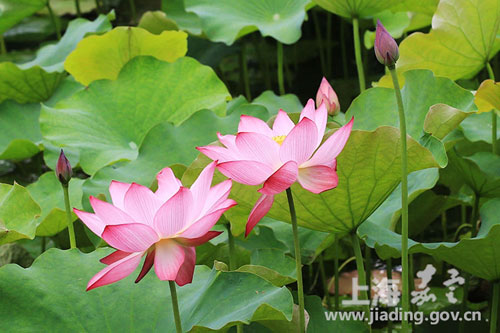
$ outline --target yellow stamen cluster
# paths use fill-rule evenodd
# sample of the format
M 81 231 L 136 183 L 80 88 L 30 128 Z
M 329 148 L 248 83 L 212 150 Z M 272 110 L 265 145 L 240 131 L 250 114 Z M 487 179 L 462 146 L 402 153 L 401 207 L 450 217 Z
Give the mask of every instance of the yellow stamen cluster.
M 274 136 L 272 139 L 280 145 L 282 145 L 282 144 L 286 137 L 286 135 L 282 135 L 278 136 Z

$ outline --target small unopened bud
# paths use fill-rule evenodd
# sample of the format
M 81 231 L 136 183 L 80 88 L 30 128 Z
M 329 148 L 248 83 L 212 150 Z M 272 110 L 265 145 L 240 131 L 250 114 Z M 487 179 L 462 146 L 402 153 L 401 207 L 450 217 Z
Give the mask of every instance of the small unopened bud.
M 340 112 L 340 107 L 337 95 L 325 77 L 323 77 L 316 96 L 316 107 L 319 107 L 323 102 L 327 108 L 328 114 L 334 116 Z
M 399 57 L 399 53 L 398 46 L 396 42 L 384 27 L 378 19 L 376 31 L 376 35 L 374 47 L 377 60 L 382 64 L 386 66 L 390 67 L 394 66 Z
M 56 167 L 56 175 L 61 183 L 64 185 L 68 184 L 72 176 L 72 168 L 70 163 L 66 157 L 62 149 L 61 150 L 60 154 Z

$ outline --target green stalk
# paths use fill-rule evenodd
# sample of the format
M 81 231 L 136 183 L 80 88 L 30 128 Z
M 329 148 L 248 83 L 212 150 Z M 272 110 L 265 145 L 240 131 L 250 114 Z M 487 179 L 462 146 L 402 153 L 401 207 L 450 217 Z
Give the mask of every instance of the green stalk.
M 271 90 L 272 89 L 271 84 L 271 78 L 269 74 L 269 60 L 268 58 L 264 56 L 265 48 L 265 40 L 261 39 L 258 38 L 257 35 L 254 35 L 253 40 L 257 53 L 257 54 L 260 70 L 263 76 L 266 89 Z
M 301 256 L 299 238 L 297 221 L 292 192 L 290 187 L 286 191 L 290 212 L 291 218 L 294 241 L 295 257 L 296 262 L 297 280 L 298 291 L 299 311 L 299 318 L 300 332 L 305 333 L 305 317 L 304 310 L 305 306 L 303 289 L 302 272 Z
M 99 1 L 100 0 L 95 0 L 95 2 L 97 14 L 100 14 L 101 12 L 101 7 Z
M 235 258 L 235 252 L 234 237 L 231 231 L 231 228 L 230 223 L 227 223 L 226 225 L 228 233 L 228 238 L 229 258 L 229 270 L 233 271 L 236 267 Z
M 169 284 L 171 296 L 172 306 L 173 310 L 176 329 L 176 333 L 182 333 L 181 319 L 180 318 L 178 302 L 175 283 L 174 281 L 169 281 Z
M 477 224 L 479 212 L 479 206 L 480 196 L 476 193 L 475 192 L 474 201 L 471 217 L 471 221 L 470 223 L 472 226 L 472 237 L 476 237 L 478 230 L 478 224 Z
M 227 223 L 226 226 L 228 234 L 228 238 L 229 258 L 229 270 L 232 271 L 236 269 L 236 265 L 235 258 L 236 258 L 235 254 L 235 248 L 234 237 L 231 231 L 231 227 L 230 223 Z M 242 333 L 243 331 L 243 326 L 240 322 L 236 327 L 237 329 L 237 333 Z
M 371 283 L 372 276 L 371 267 L 372 266 L 371 259 L 371 251 L 370 247 L 366 246 L 365 247 L 365 253 L 366 271 L 366 280 L 370 285 Z M 371 301 L 371 293 L 368 293 L 368 297 Z
M 326 63 L 325 59 L 323 43 L 322 38 L 321 31 L 316 11 L 312 9 L 312 14 L 314 27 L 316 36 L 316 41 L 317 41 L 320 59 L 321 68 L 323 75 L 326 75 Z
M 472 237 L 476 237 L 477 233 L 477 222 L 479 210 L 479 201 L 480 197 L 476 192 L 474 195 L 474 202 L 471 215 L 471 221 L 470 221 Z M 465 283 L 463 289 L 463 295 L 461 307 L 461 315 L 463 316 L 467 308 L 467 304 L 471 275 L 467 273 L 464 273 L 464 277 Z M 459 333 L 465 333 L 465 323 L 460 321 L 459 328 Z
M 133 0 L 129 0 L 129 5 L 132 17 L 132 22 L 135 23 L 136 21 L 136 10 L 135 1 Z
M 246 45 L 243 41 L 241 44 L 240 57 L 240 68 L 244 85 L 245 95 L 248 101 L 251 101 L 252 97 L 251 96 L 250 86 L 248 74 L 248 70 L 246 56 Z
M 468 273 L 464 272 L 463 275 L 465 282 L 463 288 L 463 293 L 461 307 L 460 312 L 462 318 L 467 308 L 468 295 L 470 278 L 471 277 Z M 464 333 L 465 331 L 465 321 L 461 321 L 459 324 L 459 333 Z
M 461 204 L 461 224 L 466 224 L 466 218 L 467 220 L 466 211 L 466 206 L 465 204 Z
M 330 78 L 332 74 L 332 13 L 328 12 L 327 16 L 326 47 L 327 68 L 327 71 L 326 73 Z
M 64 183 L 62 186 L 64 194 L 65 207 L 67 219 L 69 236 L 70 244 L 70 248 L 72 249 L 76 248 L 76 240 L 74 228 L 71 214 L 70 201 L 69 199 L 68 184 L 64 185 Z
M 447 232 L 447 220 L 446 211 L 445 211 L 441 213 L 441 224 L 443 235 L 443 240 L 446 241 L 448 237 Z
M 81 17 L 81 12 L 79 0 L 75 0 L 75 4 L 76 12 L 78 17 Z
M 45 252 L 46 250 L 46 238 L 47 237 L 43 236 L 41 238 L 41 254 Z
M 322 282 L 324 294 L 326 299 L 327 307 L 329 310 L 331 307 L 330 297 L 329 293 L 326 275 L 324 265 L 323 254 L 320 254 L 319 257 L 319 266 Z
M 359 82 L 360 92 L 363 92 L 365 89 L 365 81 L 364 70 L 361 55 L 360 33 L 359 30 L 359 22 L 358 18 L 354 17 L 352 21 L 353 27 L 354 44 L 355 50 L 355 57 L 358 74 L 358 78 Z
M 348 79 L 349 74 L 348 71 L 348 67 L 346 51 L 345 31 L 345 27 L 346 23 L 343 19 L 340 19 L 340 36 L 341 56 L 342 60 L 343 76 L 344 79 Z
M 57 38 L 60 39 L 61 39 L 61 31 L 59 25 L 58 20 L 55 15 L 52 9 L 50 4 L 50 0 L 47 0 L 46 6 L 49 12 L 49 14 L 50 16 L 56 31 Z
M 2 34 L 0 34 L 0 54 L 6 54 L 7 52 L 6 46 L 4 38 Z
M 284 96 L 285 92 L 284 82 L 283 73 L 283 45 L 278 40 L 277 43 L 277 71 L 279 90 L 279 94 Z
M 498 313 L 500 297 L 500 282 L 496 281 L 493 285 L 493 290 L 492 303 L 490 321 L 490 333 L 494 333 L 497 332 Z
M 392 280 L 392 258 L 388 258 L 386 261 L 386 268 L 387 278 L 388 280 Z M 387 331 L 390 333 L 392 333 L 392 322 L 389 318 L 387 324 Z M 392 311 L 392 307 L 389 307 L 388 309 L 389 315 L 388 317 L 390 318 L 390 312 Z M 389 286 L 389 288 L 392 288 L 392 282 Z
M 494 109 L 491 111 L 492 115 L 492 151 L 493 155 L 498 153 L 497 144 L 497 121 L 496 110 Z M 488 61 L 486 64 L 486 66 L 490 79 L 494 80 L 495 82 L 495 76 L 492 68 Z
M 356 259 L 356 263 L 358 274 L 358 286 L 366 286 L 367 284 L 366 279 L 366 275 L 364 266 L 363 257 L 360 244 L 357 234 L 355 232 L 351 234 L 352 243 Z M 368 295 L 366 290 L 360 290 L 360 300 L 368 300 Z M 368 305 L 363 306 L 365 313 L 366 318 L 369 318 L 370 312 Z
M 409 270 L 408 247 L 408 204 L 407 163 L 407 136 L 405 115 L 400 88 L 395 68 L 395 65 L 388 67 L 392 77 L 399 112 L 401 151 L 401 173 L 402 207 L 402 306 L 403 312 L 408 312 L 410 309 L 409 296 Z M 402 328 L 403 332 L 409 332 L 408 322 L 405 315 L 403 315 Z
M 339 262 L 339 240 L 336 234 L 335 239 L 335 252 L 334 265 L 335 273 L 334 271 L 335 295 L 335 310 L 339 311 L 340 309 L 339 292 L 339 277 L 340 273 Z

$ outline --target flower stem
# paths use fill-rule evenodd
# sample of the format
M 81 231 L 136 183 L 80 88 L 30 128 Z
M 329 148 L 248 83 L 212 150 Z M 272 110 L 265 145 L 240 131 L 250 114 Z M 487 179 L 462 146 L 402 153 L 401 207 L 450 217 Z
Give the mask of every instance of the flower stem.
M 322 280 L 323 289 L 326 300 L 327 308 L 330 309 L 331 307 L 330 297 L 328 287 L 325 270 L 324 265 L 323 254 L 320 254 L 319 257 L 319 267 Z
M 392 280 L 392 259 L 393 258 L 389 257 L 386 262 L 386 268 L 387 278 L 388 280 Z M 392 321 L 389 319 L 388 320 L 387 325 L 387 331 L 390 333 L 392 332 Z M 390 313 L 391 311 L 392 313 L 392 307 L 390 307 L 388 308 L 389 316 L 387 317 L 390 318 L 391 318 Z M 392 282 L 389 287 L 390 288 L 392 288 L 392 284 L 393 286 Z
M 498 153 L 497 146 L 497 119 L 496 110 L 494 109 L 491 111 L 492 115 L 492 151 L 493 155 Z M 489 76 L 491 80 L 495 81 L 495 76 L 492 68 L 488 61 L 486 65 L 486 66 Z
M 76 12 L 78 17 L 81 17 L 81 12 L 79 0 L 75 0 L 75 4 Z
M 49 12 L 49 14 L 50 16 L 56 31 L 57 38 L 60 39 L 61 39 L 61 32 L 60 27 L 58 22 L 58 18 L 55 15 L 52 9 L 50 4 L 50 0 L 47 0 L 46 6 Z
M 499 307 L 500 295 L 500 282 L 496 281 L 493 285 L 493 290 L 492 303 L 490 321 L 490 333 L 494 333 L 497 332 L 498 311 Z
M 226 226 L 228 233 L 228 238 L 229 258 L 229 270 L 232 271 L 236 269 L 236 263 L 235 261 L 236 257 L 235 248 L 234 237 L 231 231 L 231 227 L 230 223 L 227 223 Z M 243 331 L 243 324 L 240 323 L 236 325 L 237 331 L 237 333 L 242 333 Z
M 7 52 L 6 46 L 4 38 L 2 34 L 0 34 L 0 54 L 6 54 Z
M 467 309 L 467 305 L 469 290 L 469 285 L 471 276 L 467 273 L 465 271 L 463 277 L 465 281 L 463 288 L 463 293 L 460 312 L 460 313 L 462 317 Z M 464 333 L 465 331 L 465 321 L 461 321 L 459 324 L 459 333 Z
M 316 39 L 318 47 L 320 59 L 321 68 L 323 75 L 326 75 L 326 63 L 325 59 L 323 43 L 321 31 L 318 18 L 317 12 L 315 10 L 311 10 L 312 14 L 315 33 L 316 35 Z
M 402 98 L 395 66 L 390 66 L 389 70 L 391 74 L 397 101 L 399 114 L 401 150 L 401 177 L 402 211 L 402 306 L 403 312 L 407 312 L 410 310 L 409 301 L 409 270 L 408 247 L 408 204 L 407 163 L 407 136 L 405 115 Z M 407 316 L 403 314 L 402 329 L 403 332 L 408 332 L 409 328 L 408 325 Z
M 226 226 L 228 233 L 228 238 L 229 258 L 229 270 L 234 270 L 236 265 L 235 264 L 235 251 L 234 238 L 232 234 L 231 229 L 230 223 L 227 223 Z
M 300 332 L 303 333 L 305 332 L 304 295 L 303 290 L 302 271 L 301 256 L 299 239 L 297 221 L 292 192 L 290 187 L 286 191 L 290 212 L 291 218 L 294 241 L 295 256 L 296 264 L 298 293 L 299 309 L 299 316 Z
M 348 79 L 349 74 L 348 69 L 347 59 L 346 52 L 345 30 L 346 22 L 342 19 L 340 19 L 340 38 L 341 56 L 342 60 L 343 76 L 344 79 Z
M 363 92 L 365 89 L 365 81 L 364 70 L 361 55 L 360 33 L 359 30 L 359 22 L 358 18 L 354 17 L 352 20 L 353 28 L 354 43 L 355 51 L 355 57 L 358 74 L 358 78 L 359 82 L 360 92 Z
M 339 239 L 337 235 L 335 237 L 335 253 L 334 264 L 335 274 L 334 278 L 335 288 L 335 310 L 338 311 L 340 310 L 339 291 L 339 277 L 340 273 L 339 264 Z
M 132 22 L 135 23 L 136 21 L 136 10 L 135 1 L 133 0 L 129 0 L 129 5 L 131 13 L 132 18 Z
M 64 194 L 65 207 L 67 219 L 69 236 L 70 244 L 70 248 L 72 249 L 76 248 L 76 240 L 74 228 L 71 214 L 70 201 L 69 199 L 68 184 L 62 186 Z
M 242 78 L 244 85 L 245 95 L 248 101 L 251 101 L 252 97 L 251 98 L 250 82 L 249 84 L 248 70 L 246 56 L 246 46 L 244 42 L 241 43 L 240 58 L 240 67 Z
M 169 284 L 171 296 L 172 306 L 173 310 L 176 329 L 176 333 L 182 333 L 181 319 L 180 318 L 178 302 L 175 283 L 174 281 L 169 281 Z
M 329 12 L 327 13 L 326 38 L 326 57 L 327 63 L 326 67 L 327 67 L 326 73 L 330 78 L 332 74 L 332 18 L 333 14 Z
M 366 275 L 364 266 L 363 257 L 360 244 L 357 234 L 354 231 L 351 235 L 352 243 L 353 248 L 356 259 L 356 263 L 358 274 L 358 286 L 366 286 L 367 284 L 366 279 Z M 366 290 L 360 290 L 360 300 L 368 300 L 368 295 Z M 369 305 L 363 306 L 365 313 L 366 318 L 369 318 Z
M 284 82 L 283 71 L 283 45 L 278 40 L 277 45 L 277 71 L 279 90 L 279 94 L 284 96 L 285 92 Z

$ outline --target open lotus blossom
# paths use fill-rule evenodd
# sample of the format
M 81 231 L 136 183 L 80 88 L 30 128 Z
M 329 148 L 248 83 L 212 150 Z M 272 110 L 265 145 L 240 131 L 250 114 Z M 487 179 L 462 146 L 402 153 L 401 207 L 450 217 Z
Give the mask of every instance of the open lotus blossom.
M 157 192 L 153 192 L 147 187 L 134 183 L 130 184 L 112 181 L 109 190 L 113 204 L 105 202 L 91 196 L 90 202 L 95 212 L 94 214 L 74 209 L 75 214 L 96 234 L 118 250 L 100 260 L 108 266 L 95 275 L 88 283 L 87 290 L 113 283 L 131 274 L 140 263 L 142 257 L 146 256 L 144 263 L 136 282 L 140 281 L 153 266 L 158 279 L 174 281 L 181 286 L 192 282 L 196 258 L 195 246 L 200 245 L 219 235 L 221 232 L 209 231 L 225 211 L 234 206 L 236 202 L 228 198 L 232 184 L 230 179 L 211 187 L 212 179 L 216 165 L 215 161 L 206 167 L 190 188 L 183 187 L 170 168 L 165 168 L 157 174 L 158 186 Z
M 242 115 L 240 121 L 237 135 L 222 135 L 218 133 L 219 140 L 226 147 L 214 146 L 197 147 L 197 149 L 210 158 L 219 162 L 217 167 L 221 173 L 237 182 L 249 185 L 264 185 L 259 191 L 262 195 L 257 201 L 249 216 L 246 228 L 246 237 L 253 228 L 269 211 L 274 201 L 274 196 L 290 187 L 297 180 L 303 188 L 314 193 L 319 193 L 337 187 L 338 177 L 336 171 L 336 158 L 344 147 L 349 137 L 352 128 L 353 120 L 338 130 L 322 144 L 327 121 L 327 110 L 324 103 L 316 110 L 314 102 L 311 98 L 301 113 L 298 125 L 294 124 L 285 111 L 280 110 L 271 129 L 263 120 L 250 116 Z

